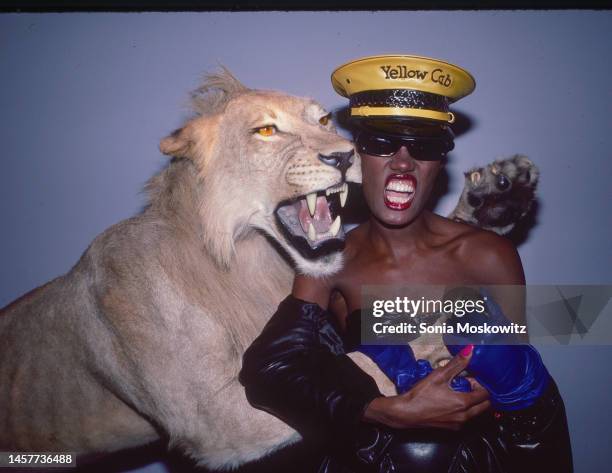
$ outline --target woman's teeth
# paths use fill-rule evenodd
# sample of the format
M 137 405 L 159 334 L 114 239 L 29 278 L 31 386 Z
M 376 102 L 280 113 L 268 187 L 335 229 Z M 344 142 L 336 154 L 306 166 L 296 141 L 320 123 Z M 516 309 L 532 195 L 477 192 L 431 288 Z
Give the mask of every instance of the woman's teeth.
M 401 206 L 408 204 L 411 201 L 415 194 L 416 183 L 413 178 L 391 178 L 385 186 L 385 199 L 388 204 L 393 204 Z
M 402 197 L 395 196 L 391 196 L 387 195 L 387 200 L 393 203 L 396 203 L 401 204 L 406 203 L 410 200 L 410 196 Z
M 414 193 L 414 187 L 412 182 L 404 180 L 391 180 L 384 189 L 387 190 L 394 191 L 404 193 Z

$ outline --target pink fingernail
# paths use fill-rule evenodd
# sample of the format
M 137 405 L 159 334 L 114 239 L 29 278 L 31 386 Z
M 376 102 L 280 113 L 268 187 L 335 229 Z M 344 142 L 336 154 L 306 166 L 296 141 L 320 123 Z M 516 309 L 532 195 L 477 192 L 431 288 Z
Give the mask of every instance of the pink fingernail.
M 475 345 L 466 345 L 460 352 L 460 356 L 464 357 L 465 358 L 469 357 L 473 350 L 474 346 Z

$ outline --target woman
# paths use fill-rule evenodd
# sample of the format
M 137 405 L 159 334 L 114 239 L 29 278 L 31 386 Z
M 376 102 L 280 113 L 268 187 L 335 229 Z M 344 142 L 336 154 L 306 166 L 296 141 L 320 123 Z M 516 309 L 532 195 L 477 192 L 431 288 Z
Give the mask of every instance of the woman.
M 465 346 L 453 359 L 441 344 L 439 352 L 446 355 L 446 361 L 432 353 L 426 354 L 440 366 L 402 395 L 382 397 L 373 382 L 342 353 L 359 347 L 354 336 L 340 340 L 332 327 L 328 308 L 332 294 L 340 294 L 349 315 L 341 314 L 337 325 L 355 335 L 361 307 L 361 290 L 364 285 L 448 285 L 525 285 L 520 258 L 512 244 L 500 236 L 440 217 L 425 208 L 446 153 L 453 148 L 452 134 L 446 121 L 436 119 L 449 114 L 440 105 L 440 96 L 453 101 L 473 90 L 473 80 L 463 69 L 425 58 L 384 56 L 357 61 L 338 69 L 331 78 L 335 87 L 351 97 L 352 115 L 358 115 L 368 95 L 375 105 L 390 99 L 383 119 L 380 113 L 361 119 L 355 145 L 361 157 L 364 196 L 371 214 L 369 220 L 347 234 L 344 266 L 340 272 L 324 279 L 296 275 L 291 296 L 284 301 L 263 332 L 246 353 L 241 378 L 252 403 L 281 417 L 308 439 L 319 439 L 331 453 L 323 462 L 320 471 L 510 471 L 541 468 L 571 471 L 571 454 L 563 406 L 555 386 L 532 347 Z M 386 95 L 380 71 L 391 77 L 391 66 L 408 76 L 410 71 L 430 72 L 444 70 L 457 90 L 445 90 L 438 71 L 436 84 L 409 82 L 410 92 L 402 96 L 404 109 L 398 112 L 398 87 Z M 365 352 L 387 373 L 395 373 L 399 365 L 411 370 L 415 363 L 410 348 L 399 347 L 391 357 L 370 350 Z M 470 378 L 471 392 L 456 392 L 448 387 L 452 380 L 467 368 L 477 379 Z M 423 107 L 411 116 L 410 100 L 429 104 L 431 115 L 423 119 Z M 352 83 L 363 83 L 358 90 L 346 90 L 339 85 Z M 369 91 L 371 76 L 379 91 L 375 94 Z M 488 410 L 493 400 L 497 418 Z M 517 307 L 505 306 L 511 314 Z

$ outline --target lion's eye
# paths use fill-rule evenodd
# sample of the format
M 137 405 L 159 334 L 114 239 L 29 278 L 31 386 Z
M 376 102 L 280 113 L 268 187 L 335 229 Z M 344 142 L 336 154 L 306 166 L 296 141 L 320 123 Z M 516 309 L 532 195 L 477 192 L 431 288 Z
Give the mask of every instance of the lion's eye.
M 266 126 L 260 127 L 255 129 L 255 132 L 262 136 L 267 137 L 271 136 L 275 134 L 277 130 L 276 126 L 272 125 L 268 125 Z
M 319 119 L 319 123 L 324 126 L 327 126 L 331 117 L 331 113 L 328 114 L 324 116 Z

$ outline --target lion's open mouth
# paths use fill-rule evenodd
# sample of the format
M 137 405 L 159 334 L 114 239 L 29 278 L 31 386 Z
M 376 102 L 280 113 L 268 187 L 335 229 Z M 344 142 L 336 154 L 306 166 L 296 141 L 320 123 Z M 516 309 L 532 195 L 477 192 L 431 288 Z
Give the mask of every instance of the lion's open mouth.
M 276 210 L 276 215 L 285 236 L 290 243 L 305 257 L 312 258 L 343 248 L 345 235 L 339 213 L 340 209 L 345 205 L 348 194 L 348 183 L 343 183 L 287 201 L 280 203 Z

